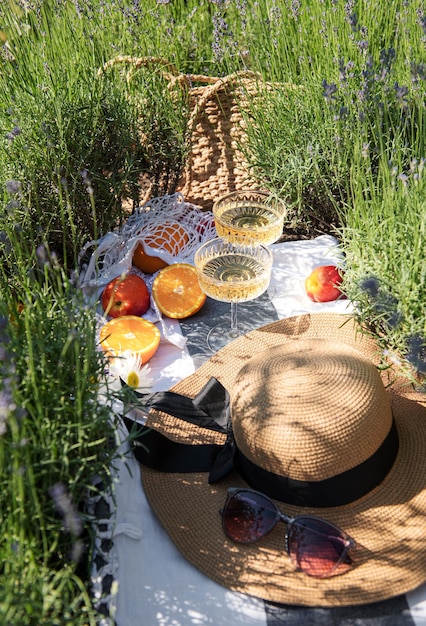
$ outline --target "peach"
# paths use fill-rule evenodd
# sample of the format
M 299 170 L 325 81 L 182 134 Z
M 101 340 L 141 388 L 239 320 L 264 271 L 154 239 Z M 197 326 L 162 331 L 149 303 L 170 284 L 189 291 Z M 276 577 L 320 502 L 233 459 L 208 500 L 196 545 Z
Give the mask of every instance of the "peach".
M 113 318 L 130 315 L 141 316 L 149 309 L 150 303 L 150 293 L 144 280 L 140 277 L 134 274 L 127 274 L 129 275 L 117 277 L 110 281 L 104 289 L 101 295 L 101 300 L 102 306 L 106 314 Z
M 343 278 L 343 272 L 334 265 L 327 265 L 316 267 L 305 280 L 305 289 L 309 298 L 315 302 L 326 302 L 346 297 L 339 288 L 339 286 L 342 282 Z

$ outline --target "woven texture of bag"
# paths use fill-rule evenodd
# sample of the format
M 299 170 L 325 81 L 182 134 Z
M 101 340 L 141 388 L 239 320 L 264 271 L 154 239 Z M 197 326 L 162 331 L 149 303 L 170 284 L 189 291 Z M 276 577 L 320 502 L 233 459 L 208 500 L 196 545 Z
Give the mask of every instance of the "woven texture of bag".
M 211 210 L 214 200 L 227 193 L 235 190 L 259 188 L 259 184 L 250 174 L 248 164 L 240 148 L 244 140 L 244 125 L 242 109 L 248 98 L 258 94 L 260 85 L 265 86 L 259 75 L 250 71 L 243 71 L 221 78 L 191 74 L 179 74 L 172 64 L 161 58 L 120 56 L 108 61 L 100 72 L 104 72 L 109 67 L 119 64 L 128 65 L 127 80 L 131 80 L 135 70 L 142 66 L 159 72 L 168 81 L 171 88 L 178 84 L 187 92 L 190 111 L 188 126 L 190 151 L 187 163 L 174 191 L 180 191 L 188 202 L 206 210 Z M 141 180 L 141 202 L 149 200 L 151 191 L 149 181 Z
M 242 110 L 248 95 L 255 95 L 257 91 L 256 75 L 248 72 L 241 72 L 221 79 L 213 78 L 211 84 L 191 87 L 190 94 L 191 117 L 189 121 L 191 149 L 186 167 L 177 187 L 190 202 L 205 209 L 211 209 L 215 199 L 229 192 L 244 189 L 257 189 L 260 185 L 250 174 L 248 164 L 240 148 L 244 138 L 244 126 Z

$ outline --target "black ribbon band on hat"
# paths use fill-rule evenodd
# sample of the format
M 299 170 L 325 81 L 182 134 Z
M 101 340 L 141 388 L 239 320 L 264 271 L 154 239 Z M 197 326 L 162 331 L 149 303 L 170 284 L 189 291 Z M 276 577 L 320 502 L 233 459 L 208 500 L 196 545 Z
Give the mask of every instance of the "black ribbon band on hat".
M 261 491 L 270 497 L 296 506 L 329 507 L 342 506 L 358 499 L 365 495 L 381 483 L 390 470 L 394 462 L 398 451 L 399 443 L 398 432 L 394 418 L 388 434 L 381 445 L 372 456 L 353 468 L 332 477 L 319 481 L 302 481 L 272 473 L 254 464 L 238 450 L 238 457 L 239 471 L 244 479 L 255 489 Z
M 213 376 L 194 399 L 171 392 L 158 392 L 145 397 L 145 405 L 204 428 L 227 434 L 226 445 L 210 444 L 187 444 L 174 441 L 148 426 L 140 426 L 130 418 L 122 416 L 128 431 L 136 435 L 132 440 L 134 455 L 139 462 L 146 466 L 159 471 L 175 473 L 196 472 L 210 472 L 212 482 L 217 482 L 234 469 L 235 444 L 230 417 L 230 401 L 228 392 Z M 135 393 L 142 398 L 142 394 Z
M 215 445 L 196 445 L 177 443 L 167 438 L 157 431 L 149 428 L 136 426 L 136 438 L 132 441 L 133 451 L 136 458 L 141 464 L 157 471 L 175 473 L 209 472 L 223 446 Z M 129 432 L 133 433 L 135 422 L 128 418 L 122 417 Z
M 236 446 L 231 424 L 228 392 L 215 378 L 211 379 L 193 400 L 172 392 L 153 393 L 146 402 L 148 406 L 204 428 L 224 433 L 227 437 L 224 445 L 210 444 L 195 445 L 173 441 L 150 427 L 137 427 L 137 434 L 133 443 L 135 456 L 140 463 L 158 471 L 174 473 L 209 472 L 209 483 L 218 482 L 234 469 L 238 469 L 242 476 L 251 487 L 260 491 L 272 498 L 297 506 L 328 507 L 342 506 L 356 500 L 365 495 L 381 483 L 391 469 L 398 452 L 399 443 L 397 427 L 394 420 L 387 436 L 373 455 L 359 465 L 333 477 L 320 481 L 299 481 L 265 470 L 246 458 Z M 135 424 L 133 420 L 123 416 L 126 426 L 130 432 Z

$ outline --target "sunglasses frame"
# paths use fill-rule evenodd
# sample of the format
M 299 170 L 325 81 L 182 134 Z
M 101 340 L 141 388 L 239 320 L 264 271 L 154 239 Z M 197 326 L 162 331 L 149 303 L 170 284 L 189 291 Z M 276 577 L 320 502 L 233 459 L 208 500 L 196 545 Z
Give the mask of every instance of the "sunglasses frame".
M 302 520 L 311 520 L 327 524 L 331 529 L 335 530 L 344 542 L 344 548 L 340 557 L 331 570 L 325 576 L 314 576 L 318 578 L 327 578 L 333 575 L 333 573 L 351 552 L 356 549 L 357 545 L 354 539 L 336 525 L 322 518 L 311 515 L 299 515 L 295 517 L 291 517 L 281 512 L 279 508 L 271 498 L 261 492 L 249 488 L 231 487 L 227 491 L 227 496 L 224 507 L 220 511 L 222 518 L 222 527 L 225 534 L 228 538 L 239 543 L 246 544 L 255 543 L 260 540 L 275 528 L 279 521 L 285 522 L 287 526 L 285 536 L 285 547 L 287 554 L 294 565 L 309 575 L 303 568 L 300 568 L 295 558 L 290 552 L 289 539 L 291 530 L 295 523 Z M 269 530 L 259 537 L 251 541 L 238 541 L 228 534 L 225 525 L 225 513 L 227 505 L 232 498 L 239 493 L 247 493 L 253 495 L 258 495 L 267 501 L 275 512 L 275 518 Z M 315 533 L 314 528 L 309 531 Z

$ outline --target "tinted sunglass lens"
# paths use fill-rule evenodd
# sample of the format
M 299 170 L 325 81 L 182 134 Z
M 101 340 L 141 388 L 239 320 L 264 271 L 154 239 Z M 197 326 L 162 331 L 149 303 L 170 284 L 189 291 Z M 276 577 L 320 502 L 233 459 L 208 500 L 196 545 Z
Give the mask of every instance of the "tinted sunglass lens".
M 352 567 L 352 561 L 348 547 L 348 539 L 342 531 L 325 521 L 310 517 L 299 517 L 289 526 L 287 543 L 290 556 L 294 564 L 308 575 L 321 578 L 344 573 Z
M 259 494 L 247 491 L 240 491 L 230 496 L 227 501 L 222 513 L 223 527 L 226 535 L 234 541 L 242 543 L 251 543 L 256 541 L 268 533 L 276 524 L 279 518 L 279 514 L 273 503 Z

